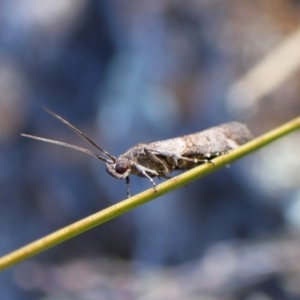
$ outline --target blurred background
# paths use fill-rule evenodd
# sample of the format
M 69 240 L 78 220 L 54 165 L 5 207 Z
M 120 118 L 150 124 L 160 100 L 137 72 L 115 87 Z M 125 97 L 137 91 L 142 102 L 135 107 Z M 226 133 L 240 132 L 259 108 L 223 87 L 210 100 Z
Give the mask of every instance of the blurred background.
M 137 143 L 155 141 L 195 132 L 231 120 L 246 122 L 256 137 L 300 115 L 300 0 L 227 1 L 213 0 L 161 0 L 157 1 L 101 0 L 1 0 L 0 5 L 0 256 L 124 199 L 126 195 L 125 182 L 111 177 L 105 172 L 104 163 L 77 151 L 24 138 L 19 133 L 26 133 L 58 140 L 93 149 L 66 127 L 42 110 L 45 105 L 68 120 L 111 154 L 118 156 Z M 300 299 L 300 155 L 300 132 L 295 132 L 221 170 L 72 239 L 0 273 L 1 299 L 41 299 L 46 300 L 59 299 L 207 299 L 211 300 L 226 299 L 266 300 L 271 299 Z M 131 193 L 135 194 L 151 187 L 148 180 L 131 176 Z

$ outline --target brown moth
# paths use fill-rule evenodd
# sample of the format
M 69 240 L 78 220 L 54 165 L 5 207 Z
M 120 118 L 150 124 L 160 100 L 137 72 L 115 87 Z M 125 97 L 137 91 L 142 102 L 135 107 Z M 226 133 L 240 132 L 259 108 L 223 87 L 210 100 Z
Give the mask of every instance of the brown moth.
M 153 179 L 155 177 L 169 178 L 168 174 L 175 170 L 189 169 L 202 164 L 210 162 L 212 159 L 224 154 L 231 150 L 236 148 L 254 138 L 246 125 L 235 121 L 219 125 L 200 132 L 148 144 L 137 144 L 118 157 L 113 156 L 96 144 L 79 130 L 67 121 L 47 108 L 43 107 L 45 111 L 60 121 L 99 150 L 101 154 L 97 154 L 87 149 L 59 141 L 44 138 L 26 134 L 21 134 L 22 136 L 74 149 L 93 156 L 106 163 L 106 171 L 113 177 L 126 180 L 127 193 L 127 197 L 130 197 L 129 177 L 130 174 L 148 178 L 156 192 L 156 185 Z

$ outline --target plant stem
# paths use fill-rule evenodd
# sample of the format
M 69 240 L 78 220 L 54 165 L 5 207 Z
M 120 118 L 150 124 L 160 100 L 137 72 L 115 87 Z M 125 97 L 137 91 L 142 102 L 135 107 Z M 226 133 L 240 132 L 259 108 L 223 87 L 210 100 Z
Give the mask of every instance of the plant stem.
M 123 201 L 109 207 L 101 211 L 72 224 L 31 243 L 23 247 L 0 258 L 0 270 L 7 268 L 27 259 L 45 250 L 69 239 L 118 216 L 152 200 L 162 195 L 187 184 L 208 174 L 254 151 L 259 149 L 277 139 L 299 128 L 300 128 L 300 117 L 299 117 L 245 144 L 225 155 L 218 157 L 213 160 L 213 164 L 204 164 L 196 167 L 158 185 L 156 193 L 152 188 Z

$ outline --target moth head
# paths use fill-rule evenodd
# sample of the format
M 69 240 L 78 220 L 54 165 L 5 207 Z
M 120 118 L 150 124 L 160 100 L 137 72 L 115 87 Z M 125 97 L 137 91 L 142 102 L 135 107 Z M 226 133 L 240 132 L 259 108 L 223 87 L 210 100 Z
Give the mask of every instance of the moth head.
M 106 163 L 106 169 L 107 173 L 114 177 L 119 179 L 123 179 L 127 177 L 130 173 L 131 169 L 131 167 L 128 161 L 129 160 L 123 159 L 125 158 L 121 158 L 119 159 L 115 160 L 117 161 L 111 163 L 109 162 Z

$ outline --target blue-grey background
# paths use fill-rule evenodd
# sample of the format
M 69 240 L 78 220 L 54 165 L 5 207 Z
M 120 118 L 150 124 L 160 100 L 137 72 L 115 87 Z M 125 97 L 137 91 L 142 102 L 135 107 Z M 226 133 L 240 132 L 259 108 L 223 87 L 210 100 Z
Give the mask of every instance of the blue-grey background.
M 300 1 L 217 1 L 187 1 L 53 0 L 41 1 L 1 0 L 0 5 L 0 256 L 126 198 L 125 182 L 111 177 L 106 173 L 102 162 L 74 150 L 22 138 L 20 132 L 54 139 L 93 149 L 66 127 L 42 110 L 45 105 L 68 120 L 110 153 L 117 156 L 135 144 L 174 137 L 194 132 L 234 119 L 247 123 L 255 135 L 261 134 L 299 115 L 299 71 L 281 86 L 255 104 L 250 110 L 240 113 L 229 105 L 228 92 L 235 81 L 257 63 L 283 39 L 299 27 Z M 299 223 L 299 134 L 293 134 L 225 168 L 51 249 L 0 274 L 0 293 L 2 299 L 273 299 L 296 299 L 300 294 L 296 287 L 299 280 L 299 266 L 295 272 L 298 277 L 285 277 L 290 268 L 268 266 L 269 242 L 282 250 L 283 260 L 290 259 L 281 242 L 297 241 Z M 135 194 L 150 187 L 149 180 L 131 177 L 131 193 Z M 259 255 L 265 253 L 258 261 L 244 254 Z M 296 262 L 300 255 L 290 244 Z M 224 273 L 225 283 L 217 280 Z M 251 248 L 240 253 L 240 247 Z

